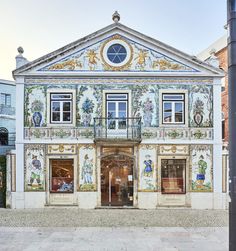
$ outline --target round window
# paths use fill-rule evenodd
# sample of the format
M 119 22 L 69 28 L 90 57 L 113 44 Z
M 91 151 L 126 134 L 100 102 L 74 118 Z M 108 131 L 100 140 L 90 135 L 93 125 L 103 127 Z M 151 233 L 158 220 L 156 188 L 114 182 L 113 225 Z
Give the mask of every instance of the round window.
M 121 63 L 125 60 L 127 56 L 127 52 L 125 47 L 123 45 L 119 44 L 114 44 L 110 46 L 107 50 L 107 58 L 113 63 L 117 64 Z

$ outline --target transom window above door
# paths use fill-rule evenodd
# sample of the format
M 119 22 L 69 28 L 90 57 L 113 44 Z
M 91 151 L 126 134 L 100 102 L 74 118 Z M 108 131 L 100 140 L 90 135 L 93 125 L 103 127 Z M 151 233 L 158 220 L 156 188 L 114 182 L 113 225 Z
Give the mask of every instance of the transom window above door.
M 72 93 L 51 93 L 50 96 L 50 122 L 55 124 L 60 123 L 67 124 L 71 124 L 72 122 L 72 100 L 73 96 Z
M 165 124 L 184 124 L 185 122 L 185 94 L 171 94 L 164 94 L 163 92 L 162 97 L 162 123 Z

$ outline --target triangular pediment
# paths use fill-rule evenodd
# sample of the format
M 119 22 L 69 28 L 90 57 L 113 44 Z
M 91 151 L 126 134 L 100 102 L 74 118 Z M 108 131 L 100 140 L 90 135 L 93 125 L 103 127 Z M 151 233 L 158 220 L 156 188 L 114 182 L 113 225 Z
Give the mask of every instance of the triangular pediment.
M 100 41 L 84 49 L 76 51 L 71 54 L 41 68 L 37 71 L 51 72 L 64 71 L 133 71 L 131 72 L 142 71 L 165 72 L 171 71 L 196 72 L 197 70 L 162 53 L 147 47 L 124 36 L 117 34 L 115 34 Z M 108 56 L 109 49 L 112 50 L 110 60 Z M 120 48 L 124 48 L 124 53 L 119 53 Z M 121 57 L 126 57 L 124 63 L 120 62 L 123 58 Z M 117 51 L 114 51 L 115 47 L 111 47 L 117 44 Z M 119 62 L 112 62 L 117 60 Z
M 201 73 L 212 75 L 221 75 L 220 70 L 206 64 L 197 59 L 179 51 L 157 40 L 152 39 L 121 24 L 113 24 L 102 29 L 86 37 L 72 43 L 58 50 L 40 58 L 17 69 L 13 73 L 14 75 L 21 74 L 61 74 L 59 73 L 77 74 L 89 72 L 95 74 L 105 72 L 126 72 L 161 73 L 168 74 L 175 73 L 193 75 Z

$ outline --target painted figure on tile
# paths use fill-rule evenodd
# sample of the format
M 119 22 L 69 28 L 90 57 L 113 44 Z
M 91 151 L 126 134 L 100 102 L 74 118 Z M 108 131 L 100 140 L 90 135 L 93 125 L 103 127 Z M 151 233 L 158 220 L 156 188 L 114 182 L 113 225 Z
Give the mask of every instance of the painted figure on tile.
M 202 154 L 199 158 L 198 165 L 198 173 L 196 178 L 197 182 L 197 187 L 200 188 L 202 187 L 205 180 L 205 176 L 207 167 L 207 163 L 204 159 L 203 155 Z
M 136 64 L 140 69 L 144 69 L 146 65 L 146 59 L 148 55 L 148 51 L 143 49 L 142 49 L 138 52 L 138 56 L 134 59 L 136 60 L 137 58 L 137 64 Z
M 88 62 L 90 70 L 95 70 L 95 66 L 97 65 L 97 60 L 99 60 L 98 56 L 97 58 L 97 53 L 93 50 L 89 50 L 87 53 L 86 57 L 88 58 Z
M 150 127 L 152 122 L 152 119 L 153 115 L 152 115 L 154 107 L 152 102 L 148 97 L 145 102 L 143 104 L 143 110 L 144 116 L 143 114 L 144 126 L 146 127 Z
M 41 184 L 41 182 L 40 177 L 42 169 L 40 160 L 38 160 L 36 155 L 34 155 L 31 157 L 33 158 L 32 163 L 32 165 L 30 179 L 30 184 L 33 186 L 37 186 Z
M 90 161 L 87 153 L 84 158 L 84 161 L 82 169 L 82 177 L 81 177 L 84 182 L 84 184 L 91 184 L 93 183 L 92 179 L 93 169 L 93 161 L 91 158 Z
M 153 167 L 154 165 L 152 159 L 151 161 L 151 157 L 148 153 L 147 155 L 145 155 L 146 160 L 145 158 L 144 163 L 145 166 L 144 171 L 144 176 L 148 177 L 152 176 L 153 172 Z

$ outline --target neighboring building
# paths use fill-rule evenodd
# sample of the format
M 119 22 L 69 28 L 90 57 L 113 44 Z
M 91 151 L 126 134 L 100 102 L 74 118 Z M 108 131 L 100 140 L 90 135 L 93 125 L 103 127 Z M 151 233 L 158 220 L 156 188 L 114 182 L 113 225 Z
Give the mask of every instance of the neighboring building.
M 222 90 L 221 94 L 222 102 L 222 137 L 224 144 L 224 146 L 228 146 L 229 133 L 228 120 L 228 71 L 228 67 L 227 46 L 227 35 L 224 35 L 224 36 L 220 38 L 206 49 L 196 56 L 201 60 L 206 61 L 210 59 L 212 54 L 219 60 L 219 67 L 224 70 L 225 74 L 224 78 L 222 78 Z
M 226 195 L 222 193 L 222 180 L 221 99 L 221 85 L 222 71 L 150 37 L 146 36 L 119 23 L 119 17 L 117 13 L 113 17 L 114 23 L 98 31 L 31 62 L 22 57 L 23 49 L 17 57 L 18 68 L 13 72 L 17 88 L 17 111 L 16 172 L 13 176 L 12 181 L 16 188 L 11 197 L 13 208 L 26 208 L 62 205 L 73 205 L 82 208 L 94 208 L 104 206 L 131 206 L 139 208 L 155 208 L 169 206 L 181 206 L 195 208 L 225 208 Z
M 15 93 L 15 88 L 16 90 L 15 82 L 11 81 L 5 80 L 0 79 L 0 155 L 4 155 L 10 150 L 15 148 L 15 98 L 16 100 Z
M 10 150 L 15 149 L 15 99 L 16 99 L 15 95 L 15 91 L 16 87 L 13 81 L 4 80 L 0 79 L 0 207 L 5 207 L 6 203 L 6 179 L 7 159 L 6 154 L 10 152 Z

